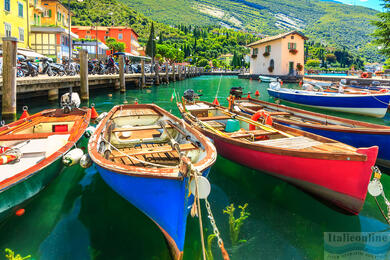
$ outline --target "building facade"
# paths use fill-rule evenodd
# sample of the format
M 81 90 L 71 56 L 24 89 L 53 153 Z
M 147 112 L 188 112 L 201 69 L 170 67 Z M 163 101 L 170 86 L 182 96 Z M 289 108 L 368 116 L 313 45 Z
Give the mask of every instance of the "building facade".
M 100 42 L 106 43 L 107 38 L 113 38 L 120 42 L 125 43 L 125 52 L 135 55 L 139 55 L 136 49 L 140 46 L 138 42 L 138 34 L 132 29 L 128 27 L 120 26 L 115 27 L 91 26 L 72 26 L 72 32 L 76 34 L 81 39 L 87 39 L 92 40 L 97 38 Z
M 25 48 L 29 47 L 28 46 L 29 17 L 28 7 L 28 0 L 0 0 L 0 44 L 2 44 L 2 37 L 16 37 L 18 40 L 18 47 Z
M 30 38 L 31 49 L 39 53 L 52 58 L 55 58 L 57 62 L 61 62 L 65 57 L 69 57 L 69 45 L 73 50 L 72 44 L 72 40 L 78 38 L 78 36 L 71 32 L 69 40 L 69 34 L 68 9 L 57 0 L 41 0 L 40 7 L 41 5 L 40 14 L 34 15 L 34 23 L 31 27 Z
M 268 37 L 252 43 L 247 46 L 250 48 L 250 74 L 259 75 L 273 75 L 277 76 L 294 75 L 299 75 L 304 73 L 304 43 L 307 38 L 301 33 L 296 31 L 292 31 L 286 33 L 270 37 Z

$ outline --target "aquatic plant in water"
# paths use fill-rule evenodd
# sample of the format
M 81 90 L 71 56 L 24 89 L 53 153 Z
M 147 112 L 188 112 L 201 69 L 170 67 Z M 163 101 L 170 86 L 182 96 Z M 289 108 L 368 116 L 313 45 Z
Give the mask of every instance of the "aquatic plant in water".
M 216 236 L 215 234 L 210 234 L 207 239 L 207 243 L 206 258 L 209 260 L 213 260 L 212 247 L 212 245 L 211 247 L 213 241 Z
M 8 248 L 6 248 L 5 251 L 5 255 L 6 259 L 11 260 L 21 260 L 30 259 L 31 257 L 31 255 L 30 255 L 23 257 L 19 254 L 18 253 L 15 257 L 15 252 Z
M 240 216 L 236 219 L 234 215 L 235 209 L 233 202 L 232 204 L 226 207 L 223 211 L 224 214 L 228 214 L 229 216 L 229 225 L 230 237 L 232 245 L 233 246 L 237 245 L 238 243 L 242 243 L 247 241 L 245 240 L 238 240 L 239 233 L 241 228 L 244 223 L 245 219 L 247 219 L 250 214 L 250 213 L 246 211 L 248 204 L 248 203 L 244 204 L 244 206 L 238 206 L 239 209 L 241 209 Z

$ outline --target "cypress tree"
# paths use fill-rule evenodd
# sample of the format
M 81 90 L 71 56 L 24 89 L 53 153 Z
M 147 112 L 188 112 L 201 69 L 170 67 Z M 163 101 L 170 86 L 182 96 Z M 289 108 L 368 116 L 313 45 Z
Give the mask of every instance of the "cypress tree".
M 156 44 L 154 38 L 155 38 L 154 31 L 154 23 L 152 22 L 149 38 L 146 46 L 146 50 L 145 51 L 148 56 L 153 57 L 155 56 L 156 52 Z

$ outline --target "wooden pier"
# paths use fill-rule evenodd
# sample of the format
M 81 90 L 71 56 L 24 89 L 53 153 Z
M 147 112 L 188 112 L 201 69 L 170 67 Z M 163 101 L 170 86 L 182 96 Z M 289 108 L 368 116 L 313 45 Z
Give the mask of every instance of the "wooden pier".
M 182 80 L 201 75 L 204 69 L 188 66 L 174 66 L 171 72 L 167 71 L 163 72 L 156 71 L 152 73 L 145 73 L 143 65 L 141 73 L 129 74 L 124 73 L 123 58 L 118 60 L 121 68 L 119 74 L 105 75 L 88 75 L 88 53 L 84 50 L 80 50 L 80 75 L 72 76 L 60 76 L 50 77 L 45 75 L 41 75 L 37 77 L 30 77 L 16 78 L 16 38 L 3 38 L 4 46 L 3 54 L 4 58 L 3 71 L 3 78 L 0 77 L 0 84 L 2 87 L 0 93 L 2 97 L 2 118 L 6 120 L 13 120 L 16 116 L 16 102 L 17 98 L 24 98 L 34 96 L 47 96 L 49 101 L 54 101 L 59 99 L 59 90 L 64 89 L 74 88 L 79 91 L 82 100 L 89 100 L 90 89 L 102 87 L 106 88 L 111 86 L 115 90 L 119 90 L 123 93 L 126 92 L 126 87 L 146 87 L 147 84 L 150 85 L 168 84 L 177 80 Z M 142 60 L 142 66 L 145 61 Z

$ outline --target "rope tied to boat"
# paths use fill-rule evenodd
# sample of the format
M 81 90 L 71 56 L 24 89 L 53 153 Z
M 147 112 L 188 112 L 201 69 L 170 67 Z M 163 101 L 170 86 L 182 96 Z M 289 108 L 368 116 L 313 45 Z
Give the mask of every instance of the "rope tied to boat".
M 368 190 L 369 194 L 373 196 L 375 200 L 377 205 L 386 221 L 390 226 L 390 203 L 386 196 L 384 192 L 384 189 L 382 184 L 380 181 L 382 174 L 381 172 L 377 166 L 373 166 L 372 168 L 373 170 L 374 176 L 372 180 L 370 182 L 368 186 Z M 380 205 L 377 199 L 378 196 L 382 195 L 380 196 L 382 196 L 387 207 L 387 217 Z
M 198 214 L 200 229 L 203 254 L 203 258 L 206 259 L 203 230 L 203 226 L 201 214 L 201 210 L 199 196 L 199 187 L 198 178 L 203 175 L 190 163 L 189 168 L 190 172 L 190 176 L 194 178 L 196 186 L 195 188 L 194 203 L 191 210 L 191 216 L 193 217 Z M 207 210 L 209 220 L 211 225 L 213 229 L 213 233 L 217 238 L 218 245 L 221 251 L 222 256 L 224 260 L 230 260 L 227 250 L 225 249 L 223 241 L 220 235 L 220 233 L 213 215 L 210 204 L 207 198 L 203 198 L 205 202 L 205 206 Z

